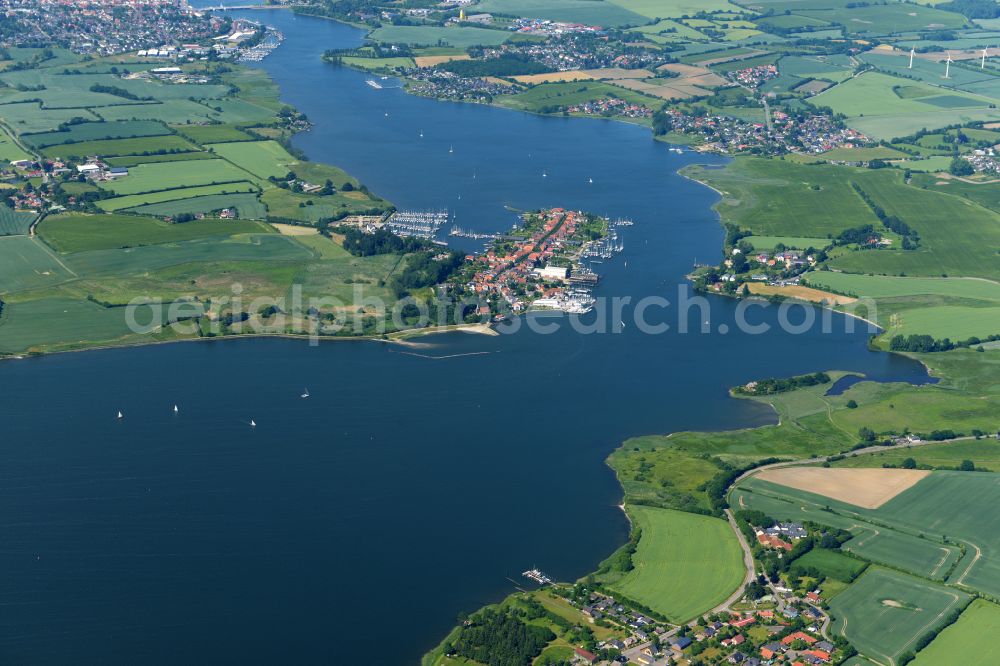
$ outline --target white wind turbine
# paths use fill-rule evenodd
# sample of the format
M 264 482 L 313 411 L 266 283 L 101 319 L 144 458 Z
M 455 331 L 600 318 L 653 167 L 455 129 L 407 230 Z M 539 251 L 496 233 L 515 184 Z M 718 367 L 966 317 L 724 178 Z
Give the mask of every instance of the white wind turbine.
M 948 51 L 947 54 L 946 67 L 946 71 L 944 77 L 946 79 L 950 78 L 950 66 L 952 59 L 950 51 Z
M 985 63 L 988 53 L 988 47 L 985 47 L 982 51 L 981 69 L 985 69 Z
M 915 52 L 915 47 L 911 47 L 908 69 L 912 69 Z

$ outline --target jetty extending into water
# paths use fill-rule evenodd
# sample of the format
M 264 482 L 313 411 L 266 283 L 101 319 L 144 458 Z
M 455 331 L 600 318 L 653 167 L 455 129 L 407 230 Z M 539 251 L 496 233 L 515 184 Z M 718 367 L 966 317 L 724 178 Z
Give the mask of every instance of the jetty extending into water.
M 522 573 L 523 576 L 541 585 L 546 585 L 553 584 L 554 581 L 540 570 L 536 568 L 534 568 Z

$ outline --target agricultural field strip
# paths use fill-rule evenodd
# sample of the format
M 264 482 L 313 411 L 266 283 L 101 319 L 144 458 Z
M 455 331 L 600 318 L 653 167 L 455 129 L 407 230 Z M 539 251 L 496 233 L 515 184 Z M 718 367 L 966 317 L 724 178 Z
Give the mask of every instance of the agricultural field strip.
M 853 510 L 844 503 L 807 492 L 791 489 L 791 495 L 782 492 L 784 487 L 764 481 L 751 481 L 752 492 L 778 501 L 800 506 L 802 511 L 811 506 L 809 513 L 823 516 L 827 514 L 838 515 L 849 518 L 859 524 L 847 529 L 851 532 L 855 529 L 870 530 L 873 534 L 867 539 L 861 539 L 857 542 L 849 541 L 844 549 L 859 548 L 867 546 L 867 540 L 894 532 L 925 540 L 931 535 L 940 540 L 945 535 L 925 526 L 911 524 L 902 519 L 897 518 L 903 524 L 884 522 L 889 518 L 884 515 L 878 516 L 868 515 Z M 948 576 L 948 583 L 973 587 L 964 581 L 983 560 L 983 547 L 967 534 L 958 534 L 952 529 L 947 535 L 949 539 L 963 543 L 968 547 L 966 553 L 955 563 L 953 572 Z M 897 562 L 879 560 L 882 565 L 899 566 Z M 939 570 L 944 565 L 937 563 L 932 571 Z M 919 484 L 908 491 L 915 492 L 921 488 Z M 924 575 L 919 572 L 907 569 L 913 575 Z M 905 492 L 899 496 L 905 498 Z

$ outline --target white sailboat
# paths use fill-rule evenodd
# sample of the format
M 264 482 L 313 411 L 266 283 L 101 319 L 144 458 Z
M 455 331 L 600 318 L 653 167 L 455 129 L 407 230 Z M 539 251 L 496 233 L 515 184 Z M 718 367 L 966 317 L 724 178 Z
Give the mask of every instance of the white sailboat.
M 448 153 L 453 153 L 454 151 L 453 146 L 451 146 L 450 145 Z
M 257 425 L 253 419 L 251 419 L 250 422 L 250 426 L 252 427 L 256 427 L 256 425 Z
M 117 413 L 117 418 L 120 419 L 118 420 L 123 419 L 123 413 L 119 410 Z
M 543 178 L 547 177 L 547 172 L 543 171 L 542 176 Z
M 305 388 L 303 393 L 302 393 L 300 397 L 304 399 L 309 398 L 310 394 L 308 388 Z
M 179 413 L 179 409 L 177 405 L 175 404 L 173 408 L 173 412 L 176 414 Z
M 593 184 L 593 182 L 594 182 L 592 178 L 589 178 L 588 181 L 589 184 Z

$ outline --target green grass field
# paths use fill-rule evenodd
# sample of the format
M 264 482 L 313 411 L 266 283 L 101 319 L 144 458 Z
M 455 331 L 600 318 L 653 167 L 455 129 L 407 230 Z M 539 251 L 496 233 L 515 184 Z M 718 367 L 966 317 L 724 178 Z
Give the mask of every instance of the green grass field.
M 821 153 L 818 157 L 831 161 L 860 162 L 864 162 L 875 159 L 887 160 L 907 157 L 906 153 L 884 146 L 876 146 L 868 148 L 840 148 Z
M 829 234 L 835 235 L 845 229 L 865 224 L 877 224 L 878 220 L 851 187 L 850 182 L 857 172 L 850 169 L 824 165 L 807 168 L 781 161 L 747 158 L 733 160 L 723 169 L 706 169 L 694 166 L 685 168 L 684 173 L 723 192 L 723 199 L 715 206 L 725 222 L 731 222 L 760 236 L 825 237 Z
M 644 14 L 638 9 L 627 8 L 627 0 L 623 0 L 617 3 L 603 0 L 486 0 L 477 5 L 477 11 L 505 14 L 524 17 L 549 19 L 555 21 L 576 22 L 611 27 L 627 25 L 641 25 L 649 22 L 649 16 Z M 663 18 L 669 18 L 669 4 L 665 3 Z M 634 4 L 646 6 L 649 0 L 633 0 Z
M 227 208 L 235 208 L 240 218 L 250 220 L 263 220 L 268 212 L 255 193 L 236 193 L 211 195 L 146 205 L 128 209 L 131 212 L 143 215 L 166 216 L 174 216 L 187 213 L 208 213 Z
M 6 304 L 0 319 L 0 353 L 17 353 L 51 345 L 64 345 L 114 341 L 131 334 L 126 321 L 124 308 L 105 308 L 89 301 L 64 298 L 49 298 L 39 300 Z
M 252 192 L 257 191 L 257 185 L 244 181 L 223 184 L 189 187 L 117 197 L 110 199 L 100 200 L 97 205 L 104 211 L 111 212 L 147 205 L 219 194 L 226 194 Z M 169 166 L 170 162 L 162 164 Z
M 171 224 L 157 219 L 132 215 L 97 215 L 67 214 L 47 218 L 39 226 L 39 235 L 47 244 L 60 253 L 70 253 L 135 247 L 246 233 L 268 233 L 271 229 L 266 225 L 255 222 L 230 220 L 196 220 L 180 224 Z
M 962 607 L 970 598 L 964 593 L 896 572 L 879 568 L 871 568 L 854 583 L 830 602 L 831 615 L 835 618 L 831 630 L 846 637 L 862 653 L 885 663 L 894 663 L 901 655 L 912 650 L 921 637 L 940 626 L 948 614 Z
M 130 168 L 128 176 L 101 184 L 102 188 L 120 195 L 128 195 L 206 185 L 241 182 L 251 178 L 251 174 L 222 159 L 213 160 L 197 160 L 182 162 L 143 164 Z M 136 205 L 131 203 L 127 207 Z
M 214 124 L 212 125 L 174 125 L 173 129 L 190 140 L 201 145 L 213 143 L 254 140 L 252 136 L 231 125 Z
M 806 568 L 814 568 L 821 572 L 823 576 L 845 582 L 850 582 L 862 572 L 867 565 L 863 562 L 833 550 L 821 548 L 814 548 L 803 556 L 795 561 L 795 566 Z
M 954 91 L 947 91 L 930 85 L 876 72 L 866 72 L 827 90 L 811 99 L 814 104 L 829 106 L 836 112 L 848 116 L 848 124 L 875 138 L 883 139 L 908 135 L 922 128 L 940 127 L 964 121 L 1000 119 L 1000 110 L 988 108 L 993 101 L 986 97 Z M 913 92 L 904 98 L 896 94 L 894 87 L 904 87 Z M 934 102 L 944 96 L 949 98 L 943 106 Z M 912 96 L 917 90 L 923 96 Z
M 169 134 L 169 130 L 163 123 L 151 120 L 131 121 L 126 120 L 118 122 L 86 123 L 69 126 L 65 131 L 48 132 L 22 135 L 23 140 L 35 148 L 42 148 L 60 144 L 102 140 L 157 136 Z
M 170 153 L 154 155 L 132 155 L 117 157 L 111 157 L 104 160 L 111 166 L 120 166 L 129 168 L 143 164 L 148 164 L 168 162 L 182 162 L 191 160 L 208 159 L 215 159 L 215 155 L 201 150 L 193 152 Z
M 675 18 L 687 15 L 692 15 L 702 12 L 725 12 L 742 13 L 746 10 L 726 0 L 609 0 L 611 4 L 617 5 L 637 14 L 650 18 Z
M 161 136 L 122 139 L 86 141 L 77 143 L 52 145 L 40 150 L 45 157 L 75 158 L 82 158 L 94 155 L 102 157 L 111 157 L 127 155 L 140 155 L 144 153 L 154 153 L 158 151 L 190 151 L 197 150 L 197 146 L 178 136 L 165 135 Z
M 644 105 L 651 108 L 660 108 L 662 101 L 644 94 L 602 82 L 588 81 L 573 82 L 547 83 L 538 85 L 518 94 L 498 98 L 497 102 L 503 106 L 533 112 L 540 112 L 549 107 L 561 107 L 575 105 L 602 98 L 616 97 L 632 103 Z
M 685 621 L 713 607 L 738 588 L 743 578 L 742 552 L 735 536 L 726 521 L 700 515 L 637 505 L 628 509 L 643 533 L 633 560 L 635 567 L 611 587 L 675 621 Z
M 13 235 L 22 235 L 28 233 L 30 225 L 36 216 L 33 212 L 17 212 L 6 206 L 0 206 L 0 236 Z
M 5 130 L 0 129 L 0 161 L 8 162 L 26 159 L 30 159 L 30 155 L 19 147 Z M 0 107 L 1 112 L 3 107 Z
M 56 130 L 60 124 L 79 118 L 91 121 L 100 120 L 97 116 L 84 109 L 55 109 L 49 110 L 41 109 L 37 103 L 0 104 L 0 118 L 7 122 L 16 133 L 20 134 L 33 132 L 38 133 Z
M 929 278 L 874 276 L 823 271 L 806 274 L 809 285 L 841 293 L 864 297 L 879 298 L 918 295 L 922 294 L 946 296 L 996 302 L 1000 302 L 1000 283 L 978 278 Z
M 1000 307 L 971 307 L 955 305 L 942 305 L 916 308 L 895 314 L 887 331 L 888 335 L 926 334 L 938 339 L 949 338 L 955 341 L 967 340 L 972 337 L 984 338 L 993 334 L 1000 334 Z
M 857 34 L 861 33 L 882 34 L 918 30 L 925 30 L 931 27 L 946 28 L 960 28 L 967 23 L 962 15 L 929 7 L 906 3 L 851 7 L 838 3 L 831 8 L 799 10 L 795 13 L 842 25 L 847 32 Z M 831 7 L 831 3 L 820 2 L 813 5 L 819 7 Z
M 1000 472 L 1000 442 L 990 437 L 977 440 L 970 440 L 933 444 L 912 448 L 902 448 L 865 456 L 849 457 L 832 464 L 836 467 L 881 467 L 886 464 L 899 466 L 906 458 L 913 458 L 919 466 L 928 466 L 936 468 L 946 467 L 953 468 L 959 466 L 963 460 L 971 460 L 977 468 Z
M 384 26 L 375 30 L 370 34 L 370 38 L 376 41 L 384 43 L 396 43 L 410 45 L 435 45 L 442 43 L 462 48 L 479 45 L 497 45 L 502 43 L 510 37 L 511 33 L 505 31 L 468 27 L 408 26 Z M 479 6 L 480 10 L 487 11 L 484 6 Z
M 81 275 L 94 276 L 125 276 L 141 274 L 168 267 L 191 263 L 255 261 L 260 262 L 300 262 L 313 258 L 312 252 L 288 237 L 273 234 L 253 233 L 220 238 L 203 238 L 181 242 L 142 246 L 128 249 L 108 249 L 74 253 L 62 256 L 65 264 Z
M 938 578 L 946 573 L 948 583 L 961 584 L 997 597 L 1000 592 L 1000 519 L 994 512 L 973 510 L 969 508 L 991 506 L 1000 499 L 1000 475 L 994 473 L 937 471 L 875 510 L 861 509 L 820 496 L 754 480 L 740 485 L 754 491 L 743 495 L 743 503 L 767 512 L 782 511 L 781 498 L 786 498 L 783 513 L 843 527 L 847 521 L 857 525 L 858 537 L 844 546 L 863 557 L 889 563 L 923 575 Z M 890 545 L 886 541 L 890 528 L 913 537 L 913 542 L 924 541 L 928 544 L 915 552 L 901 542 Z M 872 542 L 882 541 L 887 543 L 886 548 L 895 551 L 876 556 L 864 550 L 866 538 Z M 965 544 L 966 553 L 955 566 L 954 553 L 944 553 L 956 541 Z M 940 540 L 945 535 L 951 540 L 948 546 L 930 538 Z M 822 507 L 830 507 L 834 512 L 826 511 Z
M 848 272 L 931 277 L 950 276 L 980 277 L 990 279 L 1000 278 L 995 249 L 1000 246 L 1000 216 L 994 211 L 981 207 L 966 199 L 916 187 L 903 185 L 901 174 L 893 170 L 856 170 L 853 177 L 887 214 L 897 216 L 919 232 L 922 246 L 914 251 L 891 250 L 872 252 L 853 252 L 842 255 L 830 262 L 831 266 Z
M 804 250 L 808 248 L 822 249 L 829 246 L 831 243 L 830 239 L 815 237 L 768 236 L 748 236 L 745 240 L 751 244 L 757 250 L 772 250 L 778 245 L 783 245 L 787 248 Z
M 912 664 L 916 666 L 937 666 L 941 664 L 951 663 L 972 666 L 988 666 L 1000 662 L 1000 644 L 994 639 L 996 627 L 1000 626 L 1000 606 L 981 599 L 976 599 L 966 609 L 956 623 L 944 629 L 931 644 L 919 652 Z
M 913 573 L 938 580 L 944 580 L 950 569 L 962 556 L 960 548 L 882 525 L 876 526 L 866 521 L 867 514 L 857 507 L 812 494 L 754 479 L 742 483 L 733 493 L 731 502 L 734 506 L 759 510 L 775 519 L 784 520 L 806 520 L 849 531 L 856 536 L 841 547 L 846 551 L 870 561 L 902 568 Z
M 39 240 L 25 236 L 0 237 L 0 295 L 29 289 L 53 286 L 72 279 L 73 275 Z
M 266 179 L 270 177 L 282 178 L 290 171 L 293 171 L 299 160 L 291 155 L 277 141 L 246 141 L 242 142 L 211 144 L 205 147 L 218 155 L 257 176 Z

